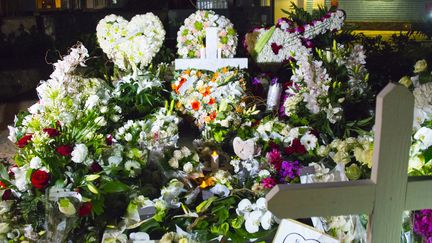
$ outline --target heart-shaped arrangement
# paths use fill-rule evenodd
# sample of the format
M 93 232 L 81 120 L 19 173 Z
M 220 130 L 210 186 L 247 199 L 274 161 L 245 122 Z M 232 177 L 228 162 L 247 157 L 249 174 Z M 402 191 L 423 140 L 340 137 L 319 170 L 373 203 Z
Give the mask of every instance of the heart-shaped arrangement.
M 203 130 L 210 124 L 217 124 L 224 128 L 228 128 L 236 124 L 239 119 L 239 115 L 241 100 L 245 95 L 245 83 L 243 73 L 237 69 L 225 67 L 215 72 L 207 72 L 196 70 L 186 70 L 178 74 L 176 79 L 172 84 L 172 88 L 174 95 L 178 101 L 177 106 L 184 113 L 190 115 L 195 118 L 195 122 L 198 127 Z
M 114 15 L 108 15 L 97 24 L 97 38 L 101 48 L 114 63 L 118 67 L 124 70 L 130 68 L 134 69 L 146 67 L 151 62 L 153 58 L 159 51 L 165 39 L 165 32 L 162 23 L 158 17 L 151 13 L 147 13 L 143 15 L 136 15 L 129 21 L 125 20 L 123 17 Z
M 243 140 L 239 137 L 235 137 L 233 141 L 233 148 L 235 153 L 240 159 L 245 160 L 252 159 L 256 153 L 256 149 L 255 140 L 253 139 L 249 139 L 245 141 Z

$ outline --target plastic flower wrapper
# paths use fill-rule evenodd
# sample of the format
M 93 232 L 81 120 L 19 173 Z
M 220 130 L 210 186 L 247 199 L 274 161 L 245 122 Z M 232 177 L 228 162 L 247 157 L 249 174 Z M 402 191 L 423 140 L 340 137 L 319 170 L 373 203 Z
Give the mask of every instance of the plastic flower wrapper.
M 79 208 L 80 202 L 81 197 L 76 193 L 70 191 L 64 190 L 60 190 L 53 188 L 47 192 L 46 212 L 47 230 L 47 240 L 57 242 L 65 241 L 70 233 L 73 229 L 78 220 L 77 209 Z

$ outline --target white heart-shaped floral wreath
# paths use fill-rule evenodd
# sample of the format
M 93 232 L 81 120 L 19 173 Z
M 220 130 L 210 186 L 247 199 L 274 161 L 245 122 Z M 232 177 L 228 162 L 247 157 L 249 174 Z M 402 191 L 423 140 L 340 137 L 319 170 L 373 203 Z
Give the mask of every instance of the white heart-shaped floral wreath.
M 147 13 L 143 15 L 137 15 L 132 18 L 130 22 L 124 19 L 123 17 L 115 15 L 108 15 L 97 24 L 97 38 L 101 48 L 107 55 L 120 69 L 137 68 L 142 68 L 148 65 L 159 51 L 165 39 L 165 31 L 162 23 L 158 17 L 151 13 Z

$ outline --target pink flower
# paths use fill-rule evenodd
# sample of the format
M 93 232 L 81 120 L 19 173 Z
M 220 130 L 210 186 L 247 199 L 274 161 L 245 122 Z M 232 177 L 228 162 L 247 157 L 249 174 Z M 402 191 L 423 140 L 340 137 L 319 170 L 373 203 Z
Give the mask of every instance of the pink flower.
M 264 188 L 268 189 L 272 189 L 277 183 L 276 183 L 275 179 L 274 179 L 270 177 L 266 178 L 264 178 L 261 182 L 261 183 L 264 187 Z
M 272 150 L 266 154 L 266 157 L 269 163 L 277 170 L 279 170 L 281 166 L 283 159 L 279 150 L 275 149 Z

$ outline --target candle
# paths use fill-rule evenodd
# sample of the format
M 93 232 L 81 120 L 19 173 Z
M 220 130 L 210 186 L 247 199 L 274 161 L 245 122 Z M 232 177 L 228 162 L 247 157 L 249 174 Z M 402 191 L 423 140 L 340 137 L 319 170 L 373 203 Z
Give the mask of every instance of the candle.
M 201 59 L 205 59 L 206 53 L 205 55 L 206 50 L 204 46 L 202 46 L 200 50 L 200 57 Z
M 277 79 L 276 81 L 272 80 L 272 83 L 269 88 L 267 100 L 267 110 L 273 110 L 278 108 L 282 90 L 282 87 L 280 83 L 277 83 Z
M 217 58 L 220 59 L 222 58 L 222 50 L 223 49 L 219 48 L 217 50 Z
M 218 160 L 219 156 L 217 152 L 216 151 L 212 151 L 214 152 L 211 155 L 212 159 L 211 164 L 211 168 L 212 172 L 216 172 L 219 168 L 219 162 Z

